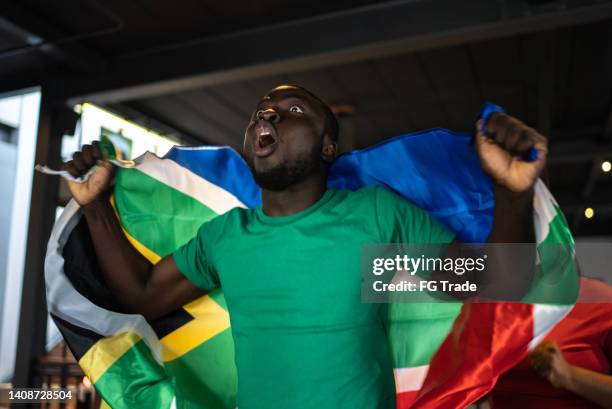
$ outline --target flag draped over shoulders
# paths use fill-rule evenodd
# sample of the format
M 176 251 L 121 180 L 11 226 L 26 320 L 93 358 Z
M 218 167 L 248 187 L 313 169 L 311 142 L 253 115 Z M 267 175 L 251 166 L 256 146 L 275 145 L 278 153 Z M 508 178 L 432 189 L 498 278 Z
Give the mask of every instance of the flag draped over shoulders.
M 105 401 L 113 408 L 191 408 L 234 409 L 237 381 L 229 316 L 222 291 L 215 291 L 152 323 L 141 316 L 121 313 L 114 298 L 102 281 L 87 226 L 76 204 L 72 201 L 59 219 L 50 238 L 45 268 L 49 311 L 79 363 Z M 575 269 L 558 265 L 569 260 L 556 260 L 540 246 L 538 261 L 540 277 L 562 271 L 570 294 L 542 305 L 533 302 L 474 304 L 446 303 L 394 304 L 389 307 L 388 336 L 394 362 L 398 407 L 464 407 L 490 391 L 498 376 L 516 363 L 569 311 L 578 289 Z M 149 153 L 135 160 L 135 166 L 118 169 L 112 202 L 128 241 L 153 264 L 193 237 L 201 224 L 235 207 L 255 207 L 261 203 L 261 193 L 241 155 L 227 147 L 174 147 L 163 159 Z M 352 189 L 376 185 L 384 186 L 423 208 L 467 242 L 484 242 L 491 228 L 494 203 L 490 179 L 482 172 L 469 134 L 433 129 L 390 139 L 372 147 L 342 155 L 330 167 L 328 186 Z M 534 199 L 534 223 L 538 245 L 546 242 L 573 243 L 566 221 L 546 187 L 538 181 Z

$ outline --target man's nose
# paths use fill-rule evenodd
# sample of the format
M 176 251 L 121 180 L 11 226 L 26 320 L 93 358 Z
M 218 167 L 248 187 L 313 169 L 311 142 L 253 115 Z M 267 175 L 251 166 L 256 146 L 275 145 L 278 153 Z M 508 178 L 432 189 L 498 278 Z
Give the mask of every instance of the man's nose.
M 274 109 L 270 108 L 267 109 L 259 111 L 257 117 L 258 120 L 265 120 L 269 122 L 275 123 L 279 122 L 280 118 L 280 116 Z

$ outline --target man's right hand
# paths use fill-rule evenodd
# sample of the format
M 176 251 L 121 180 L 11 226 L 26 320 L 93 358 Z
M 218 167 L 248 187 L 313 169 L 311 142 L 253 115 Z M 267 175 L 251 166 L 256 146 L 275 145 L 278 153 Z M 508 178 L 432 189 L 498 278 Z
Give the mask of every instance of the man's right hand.
M 72 196 L 81 206 L 85 206 L 101 198 L 110 188 L 115 170 L 115 166 L 110 162 L 100 147 L 99 142 L 95 141 L 90 145 L 83 145 L 81 151 L 73 153 L 73 160 L 66 162 L 63 166 L 72 176 L 77 177 L 85 175 L 92 167 L 97 166 L 93 174 L 83 183 L 68 181 L 68 187 Z

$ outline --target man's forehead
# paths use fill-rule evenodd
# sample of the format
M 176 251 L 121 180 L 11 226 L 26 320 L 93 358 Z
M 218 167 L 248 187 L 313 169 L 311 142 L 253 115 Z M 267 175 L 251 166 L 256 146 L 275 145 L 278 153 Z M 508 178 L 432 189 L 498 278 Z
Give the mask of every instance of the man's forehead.
M 314 100 L 310 94 L 304 90 L 298 87 L 287 85 L 282 85 L 275 88 L 270 91 L 262 98 L 260 102 L 269 101 L 276 101 L 291 98 L 296 98 L 308 101 L 310 102 Z

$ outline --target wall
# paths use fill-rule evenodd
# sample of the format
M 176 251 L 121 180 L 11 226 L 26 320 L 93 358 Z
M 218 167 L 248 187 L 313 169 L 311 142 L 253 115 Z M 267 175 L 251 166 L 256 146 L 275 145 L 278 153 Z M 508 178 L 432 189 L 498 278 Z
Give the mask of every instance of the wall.
M 40 100 L 40 92 L 31 92 L 23 95 L 0 100 L 0 121 L 17 129 L 17 146 L 0 146 L 0 187 L 3 193 L 0 207 L 0 279 L 4 283 L 0 287 L 0 382 L 8 380 L 12 374 L 15 358 L 19 319 L 19 314 L 28 225 L 31 192 Z M 4 253 L 5 261 L 1 259 Z

